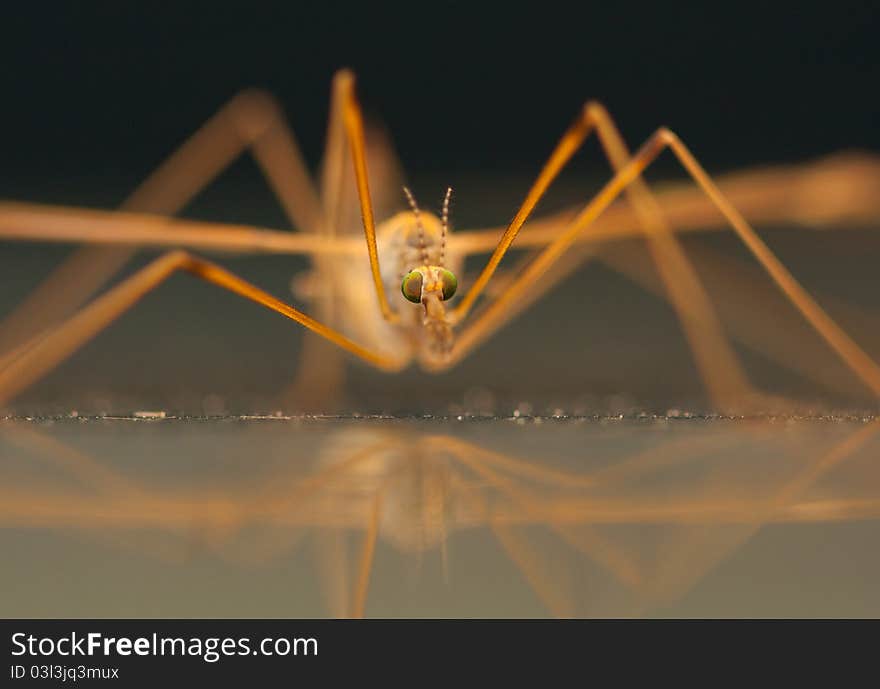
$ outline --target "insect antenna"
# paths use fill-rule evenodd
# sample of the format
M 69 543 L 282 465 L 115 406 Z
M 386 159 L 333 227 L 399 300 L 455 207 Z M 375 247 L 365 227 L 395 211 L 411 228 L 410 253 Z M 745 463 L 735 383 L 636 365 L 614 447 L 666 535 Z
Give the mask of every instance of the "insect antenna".
M 419 233 L 419 246 L 421 251 L 422 263 L 424 265 L 428 265 L 429 260 L 424 231 L 420 216 L 420 211 L 416 202 L 412 194 L 408 188 L 404 185 L 403 189 L 415 217 Z
M 440 243 L 439 266 L 445 267 L 445 249 L 448 230 L 449 207 L 451 198 L 452 190 L 451 186 L 447 188 L 442 206 L 441 219 L 441 234 Z

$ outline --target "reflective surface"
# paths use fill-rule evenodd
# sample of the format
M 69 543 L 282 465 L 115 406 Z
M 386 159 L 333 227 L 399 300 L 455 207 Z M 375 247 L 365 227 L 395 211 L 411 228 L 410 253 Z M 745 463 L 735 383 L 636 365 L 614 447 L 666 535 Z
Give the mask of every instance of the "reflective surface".
M 2 616 L 618 616 L 880 616 L 880 552 L 880 490 L 878 422 L 856 419 L 532 418 L 514 418 L 413 421 L 371 418 L 75 419 L 0 421 L 0 545 L 5 556 L 0 578 Z

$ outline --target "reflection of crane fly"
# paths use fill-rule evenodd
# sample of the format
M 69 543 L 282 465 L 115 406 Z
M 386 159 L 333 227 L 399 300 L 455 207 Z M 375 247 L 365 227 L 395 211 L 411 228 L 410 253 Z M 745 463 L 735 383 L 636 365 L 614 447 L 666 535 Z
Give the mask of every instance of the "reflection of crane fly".
M 632 155 L 607 112 L 598 103 L 587 103 L 553 151 L 507 228 L 450 232 L 448 189 L 438 216 L 420 209 L 408 191 L 410 210 L 399 212 L 399 166 L 385 139 L 371 129 L 366 137 L 351 73 L 339 72 L 333 83 L 327 142 L 320 181 L 313 182 L 277 106 L 263 94 L 248 91 L 233 99 L 130 196 L 118 213 L 10 202 L 0 203 L 0 238 L 84 242 L 106 246 L 79 251 L 0 326 L 0 401 L 10 400 L 57 365 L 170 276 L 180 270 L 281 313 L 369 365 L 385 371 L 398 371 L 415 362 L 428 371 L 441 372 L 453 367 L 522 310 L 546 295 L 558 282 L 590 258 L 602 258 L 640 282 L 652 281 L 624 255 L 601 256 L 599 243 L 630 237 L 644 237 L 659 283 L 645 285 L 668 299 L 675 309 L 702 378 L 717 409 L 741 409 L 759 400 L 723 328 L 719 309 L 680 243 L 679 233 L 725 223 L 738 236 L 786 299 L 873 395 L 880 395 L 880 368 L 799 283 L 746 221 L 853 225 L 877 217 L 880 167 L 872 157 L 837 158 L 794 169 L 765 170 L 727 178 L 718 187 L 675 133 L 661 127 Z M 169 219 L 248 146 L 253 151 L 298 233 Z M 227 270 L 185 250 L 301 254 L 311 258 L 313 274 L 295 282 L 314 316 L 285 303 Z M 615 174 L 584 207 L 527 223 L 536 205 L 587 137 L 595 131 Z M 765 295 L 751 294 L 748 313 L 729 326 L 736 337 L 809 376 L 818 366 L 801 355 L 785 356 L 800 343 L 782 338 L 764 312 Z M 697 186 L 652 192 L 641 175 L 667 148 L 678 159 Z M 303 364 L 300 399 L 311 405 L 340 378 L 325 361 L 319 382 L 315 356 L 334 357 L 312 339 Z M 120 245 L 176 247 L 89 303 L 90 299 L 132 254 Z M 532 249 L 535 253 L 505 272 L 498 269 L 509 249 Z M 751 282 L 735 271 L 722 291 L 739 299 Z M 491 254 L 475 277 L 461 274 L 466 256 Z M 359 209 L 366 242 L 353 235 Z
M 476 537 L 506 554 L 546 608 L 555 615 L 640 614 L 680 599 L 710 570 L 767 524 L 801 524 L 880 519 L 880 497 L 876 471 L 877 423 L 800 421 L 783 434 L 772 423 L 679 421 L 654 424 L 544 424 L 547 455 L 525 459 L 454 434 L 424 433 L 424 426 L 402 423 L 367 423 L 347 430 L 319 424 L 262 423 L 225 431 L 212 423 L 207 433 L 198 422 L 134 422 L 125 435 L 137 446 L 163 447 L 159 430 L 174 435 L 170 457 L 155 455 L 148 467 L 133 457 L 123 470 L 110 449 L 95 457 L 76 445 L 104 448 L 123 422 L 62 423 L 49 427 L 11 420 L 0 425 L 0 439 L 5 457 L 0 503 L 0 522 L 5 527 L 92 534 L 163 558 L 197 557 L 204 547 L 238 563 L 276 567 L 300 538 L 307 534 L 317 550 L 311 551 L 333 615 L 359 615 L 386 607 L 371 591 L 388 589 L 373 573 L 374 561 L 395 552 L 414 562 L 438 552 L 453 581 L 467 580 L 478 558 L 460 559 L 461 539 Z M 619 591 L 613 601 L 596 598 L 581 577 L 584 571 L 591 581 Z M 503 432 L 496 439 L 523 431 L 500 420 Z M 567 441 L 554 448 L 553 436 L 569 434 Z M 191 456 L 212 458 L 191 466 Z M 238 455 L 247 449 L 247 463 Z

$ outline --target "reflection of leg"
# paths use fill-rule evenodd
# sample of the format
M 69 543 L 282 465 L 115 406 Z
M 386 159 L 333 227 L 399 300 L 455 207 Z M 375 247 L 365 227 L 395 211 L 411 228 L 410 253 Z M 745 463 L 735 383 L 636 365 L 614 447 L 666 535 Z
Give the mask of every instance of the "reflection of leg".
M 515 475 L 552 486 L 575 488 L 581 488 L 595 485 L 595 481 L 592 476 L 569 472 L 556 470 L 486 449 L 472 443 L 450 436 L 427 436 L 419 440 L 428 448 L 433 448 L 437 453 L 452 452 L 457 456 L 465 453 L 469 456 L 478 458 L 484 464 L 494 466 Z
M 340 528 L 330 527 L 315 530 L 312 541 L 320 589 L 330 616 L 336 618 L 342 618 L 351 613 L 351 585 L 350 566 L 348 552 L 348 532 Z
M 631 481 L 644 480 L 656 473 L 713 455 L 732 444 L 726 439 L 719 440 L 716 433 L 710 428 L 706 433 L 694 438 L 694 432 L 689 430 L 684 437 L 671 439 L 624 458 L 593 473 L 592 477 L 598 489 L 603 491 L 619 489 Z
M 60 442 L 54 437 L 34 430 L 26 426 L 17 424 L 0 432 L 0 437 L 12 444 L 28 452 L 33 452 L 56 467 L 73 476 L 91 492 L 98 491 L 106 495 L 125 496 L 130 499 L 143 496 L 142 490 L 118 472 L 110 469 L 86 455 Z
M 382 500 L 381 491 L 374 496 L 370 516 L 370 520 L 365 531 L 364 540 L 360 561 L 356 586 L 352 596 L 352 604 L 351 617 L 357 619 L 364 618 L 365 607 L 370 577 L 372 571 L 382 507 Z
M 454 499 L 461 515 L 467 515 L 463 520 L 459 519 L 457 526 L 461 528 L 468 526 L 486 526 L 496 538 L 507 556 L 521 572 L 527 583 L 548 610 L 556 617 L 571 617 L 574 611 L 573 598 L 573 587 L 568 571 L 556 565 L 551 574 L 545 564 L 545 559 L 536 553 L 534 546 L 522 531 L 533 524 L 530 519 L 511 523 L 495 506 L 496 501 L 487 495 L 487 491 L 480 485 L 485 479 L 475 482 L 463 475 L 452 465 L 450 471 L 455 495 Z M 461 462 L 464 468 L 471 469 L 466 462 Z M 452 451 L 453 456 L 458 456 L 458 452 Z
M 22 495 L 20 509 L 6 496 L 0 497 L 0 503 L 11 508 L 0 516 L 0 523 L 50 529 L 71 528 L 76 530 L 79 537 L 99 542 L 103 545 L 132 551 L 142 558 L 145 554 L 164 562 L 179 564 L 186 560 L 186 546 L 177 536 L 180 528 L 167 524 L 152 524 L 143 520 L 142 515 L 162 511 L 161 506 L 149 505 L 154 499 L 147 490 L 90 456 L 59 441 L 56 437 L 20 424 L 16 424 L 0 433 L 0 439 L 46 462 L 53 468 L 72 476 L 79 486 L 49 497 L 40 490 L 29 496 L 15 480 L 0 482 L 13 487 L 16 494 Z M 43 470 L 40 475 L 51 484 L 55 483 L 53 472 Z M 48 514 L 40 505 L 47 500 L 51 500 L 52 508 Z M 135 514 L 123 514 L 117 509 L 122 505 Z M 6 459 L 13 459 L 7 450 Z
M 716 519 L 683 527 L 684 538 L 670 544 L 651 582 L 651 596 L 658 601 L 674 601 L 684 595 L 722 560 L 743 546 L 766 524 L 777 519 L 823 476 L 850 458 L 866 446 L 880 431 L 880 422 L 875 421 L 861 428 L 813 459 L 767 499 L 757 501 L 747 500 L 740 506 L 738 501 L 733 501 L 734 512 Z M 722 491 L 730 483 L 720 476 L 714 483 Z M 711 509 L 712 497 L 706 505 Z
M 523 575 L 532 589 L 555 618 L 569 618 L 574 616 L 574 605 L 570 572 L 561 567 L 554 567 L 552 573 L 545 560 L 522 532 L 524 527 L 505 526 L 490 519 L 489 526 L 506 553 Z
M 619 580 L 632 586 L 639 582 L 639 575 L 633 562 L 618 548 L 588 527 L 581 526 L 574 530 L 572 516 L 564 503 L 557 509 L 547 510 L 547 500 L 542 500 L 524 486 L 492 469 L 486 459 L 486 450 L 450 439 L 449 450 L 457 460 L 508 498 L 520 509 L 524 510 L 530 524 L 547 527 L 565 542 L 612 572 Z M 499 532 L 498 527 L 504 524 L 498 515 L 487 515 L 493 530 L 519 566 L 530 566 L 531 559 L 523 549 L 518 556 L 512 553 L 518 549 L 520 542 L 510 531 Z M 533 572 L 526 577 L 533 583 L 543 582 L 543 575 Z M 570 488 L 578 486 L 569 478 L 563 482 Z M 549 483 L 559 485 L 559 477 L 553 476 Z M 495 464 L 500 464 L 501 456 L 490 457 Z M 594 483 L 592 477 L 587 477 L 583 482 L 587 485 Z M 547 481 L 548 476 L 541 476 L 542 480 Z M 575 503 L 582 502 L 580 496 Z
M 359 468 L 365 462 L 399 446 L 399 441 L 393 436 L 379 436 L 373 441 L 358 444 L 352 454 L 342 452 L 340 458 L 324 466 L 316 473 L 303 477 L 298 467 L 293 467 L 291 476 L 275 476 L 260 494 L 259 499 L 245 506 L 245 513 L 252 511 L 271 523 L 318 526 L 313 532 L 313 544 L 320 586 L 330 615 L 334 617 L 350 616 L 355 607 L 353 603 L 349 554 L 349 533 L 353 530 L 368 529 L 360 517 L 353 523 L 339 523 L 339 514 L 352 510 L 361 516 L 364 511 L 348 503 L 341 509 L 330 500 L 327 504 L 334 513 L 329 519 L 323 513 L 324 508 L 319 499 L 333 493 L 335 487 L 344 486 L 350 481 L 357 486 Z M 307 514 L 311 515 L 303 522 L 299 516 Z M 343 493 L 345 501 L 351 493 Z

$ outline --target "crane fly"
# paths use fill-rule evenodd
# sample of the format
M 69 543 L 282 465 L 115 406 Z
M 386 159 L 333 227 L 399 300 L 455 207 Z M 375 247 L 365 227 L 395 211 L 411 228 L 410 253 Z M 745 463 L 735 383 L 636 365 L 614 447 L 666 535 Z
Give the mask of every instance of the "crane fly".
M 507 227 L 453 232 L 450 217 L 451 187 L 439 194 L 439 214 L 428 212 L 403 188 L 409 208 L 377 222 L 377 215 L 396 204 L 375 168 L 352 73 L 345 69 L 334 76 L 326 147 L 320 181 L 311 180 L 293 135 L 272 100 L 258 92 L 241 93 L 184 144 L 114 212 L 0 201 L 0 239 L 77 242 L 99 246 L 78 251 L 12 313 L 0 327 L 0 402 L 9 401 L 49 371 L 174 274 L 185 273 L 279 313 L 376 369 L 396 373 L 416 362 L 423 370 L 440 373 L 458 364 L 511 319 L 595 255 L 602 240 L 644 237 L 661 281 L 658 290 L 673 305 L 709 395 L 719 408 L 731 408 L 754 393 L 705 288 L 677 234 L 725 221 L 797 311 L 872 393 L 880 396 L 880 367 L 833 319 L 775 255 L 745 219 L 831 224 L 876 217 L 879 167 L 874 160 L 824 161 L 802 171 L 763 171 L 732 180 L 724 193 L 677 134 L 661 126 L 632 154 L 603 105 L 589 101 L 561 137 Z M 170 218 L 245 148 L 250 147 L 298 233 Z M 316 270 L 310 285 L 314 313 L 306 313 L 193 251 L 268 252 L 310 256 Z M 584 206 L 530 222 L 533 211 L 573 156 L 592 134 L 596 134 L 614 174 Z M 680 162 L 697 187 L 655 194 L 641 176 L 667 149 Z M 174 247 L 100 296 L 91 299 L 139 246 Z M 344 197 L 353 176 L 363 240 L 348 233 Z M 490 254 L 483 267 L 469 282 L 462 273 L 465 258 L 474 254 Z M 510 249 L 531 249 L 534 254 L 508 271 L 498 270 Z

